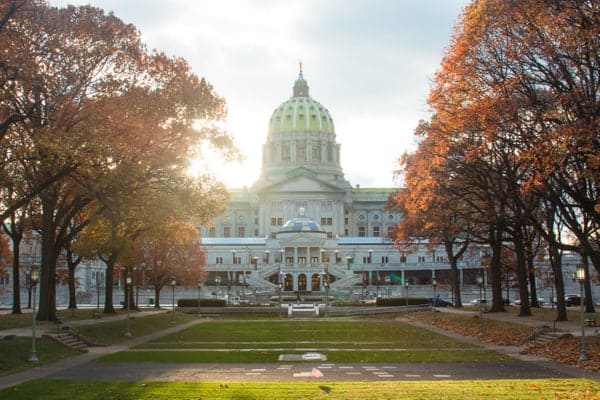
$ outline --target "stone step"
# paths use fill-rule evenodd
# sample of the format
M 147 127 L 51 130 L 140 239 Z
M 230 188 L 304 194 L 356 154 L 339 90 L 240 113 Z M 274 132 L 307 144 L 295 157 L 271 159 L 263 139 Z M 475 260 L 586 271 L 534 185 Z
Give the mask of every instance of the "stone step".
M 538 331 L 529 337 L 529 345 L 536 346 L 541 346 L 548 343 L 552 342 L 561 338 L 571 336 L 571 334 L 562 332 L 542 331 Z
M 66 346 L 76 349 L 83 350 L 87 349 L 89 346 L 85 341 L 78 337 L 76 333 L 72 331 L 65 331 L 53 336 L 55 340 L 61 343 Z

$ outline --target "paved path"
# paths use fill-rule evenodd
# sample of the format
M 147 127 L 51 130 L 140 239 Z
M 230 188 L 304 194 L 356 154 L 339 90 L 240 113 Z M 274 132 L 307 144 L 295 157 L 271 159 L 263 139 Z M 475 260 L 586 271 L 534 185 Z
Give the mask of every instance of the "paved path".
M 520 348 L 508 346 L 494 346 L 479 342 L 476 338 L 468 338 L 427 325 L 409 322 L 454 338 L 458 340 L 477 344 L 485 348 L 508 354 L 517 360 L 510 362 L 444 363 L 384 363 L 362 364 L 304 363 L 251 364 L 186 364 L 164 363 L 115 363 L 93 362 L 95 358 L 107 354 L 111 354 L 186 328 L 203 321 L 199 319 L 149 335 L 111 346 L 92 348 L 86 354 L 0 378 L 0 390 L 32 379 L 47 378 L 56 379 L 115 380 L 182 381 L 301 381 L 317 379 L 312 376 L 313 368 L 318 369 L 324 376 L 318 379 L 331 381 L 358 380 L 381 381 L 388 380 L 487 379 L 564 378 L 586 378 L 600 382 L 600 373 L 587 371 L 578 368 L 565 366 L 540 357 L 520 354 Z M 503 318 L 519 318 L 509 316 Z

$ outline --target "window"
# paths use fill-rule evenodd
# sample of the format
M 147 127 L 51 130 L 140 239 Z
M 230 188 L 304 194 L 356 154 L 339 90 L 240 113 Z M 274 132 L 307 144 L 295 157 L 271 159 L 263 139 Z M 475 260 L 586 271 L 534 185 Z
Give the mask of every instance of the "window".
M 276 232 L 271 232 L 270 237 L 273 239 L 277 238 L 276 237 Z
M 390 238 L 394 238 L 395 236 L 395 227 L 393 226 L 388 226 L 387 230 L 389 239 Z
M 233 258 L 233 264 L 241 264 L 241 256 L 236 256 L 234 257 Z
M 331 226 L 332 224 L 332 218 L 330 217 L 322 217 L 321 220 L 321 225 L 324 226 Z
M 231 237 L 231 228 L 229 227 L 224 227 L 223 230 L 223 236 L 226 237 Z
M 373 236 L 375 237 L 379 237 L 380 235 L 380 227 L 378 226 L 374 226 L 373 229 Z
M 424 263 L 426 258 L 424 257 L 426 256 L 418 256 L 418 262 L 420 263 Z
M 344 224 L 347 225 L 348 225 L 349 221 L 348 217 L 345 217 L 344 220 Z
M 245 237 L 245 227 L 241 226 L 239 227 L 238 228 L 238 237 Z
M 277 218 L 273 217 L 271 219 L 271 226 L 276 226 L 277 224 L 276 219 Z
M 282 226 L 283 224 L 283 218 L 281 217 L 277 217 L 277 226 Z
M 388 261 L 388 257 L 386 256 L 382 256 L 381 258 L 381 262 L 382 264 L 386 264 L 390 261 Z
M 366 228 L 363 226 L 359 226 L 358 229 L 358 235 L 359 237 L 363 237 L 366 236 Z
M 223 257 L 216 257 L 216 261 L 215 259 L 216 264 L 223 264 Z
M 216 228 L 214 227 L 210 227 L 208 233 L 209 237 L 216 237 Z
M 257 237 L 259 236 L 259 232 L 258 229 L 255 229 L 254 232 L 254 236 Z
M 327 232 L 327 237 L 328 239 L 332 239 L 333 237 L 333 233 L 331 232 Z

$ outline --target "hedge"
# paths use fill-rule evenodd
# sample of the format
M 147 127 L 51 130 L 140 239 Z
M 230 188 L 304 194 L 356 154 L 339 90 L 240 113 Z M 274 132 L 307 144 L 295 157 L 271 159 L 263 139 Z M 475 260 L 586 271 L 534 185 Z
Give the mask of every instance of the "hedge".
M 401 297 L 387 298 L 383 298 L 379 297 L 381 298 L 377 298 L 377 303 L 376 301 L 377 306 L 403 306 L 407 305 L 407 299 Z M 419 305 L 428 304 L 428 298 L 412 297 L 408 297 L 408 305 Z
M 200 301 L 200 307 L 226 307 L 226 302 L 224 299 L 202 298 Z M 178 299 L 177 303 L 178 307 L 198 307 L 198 299 Z

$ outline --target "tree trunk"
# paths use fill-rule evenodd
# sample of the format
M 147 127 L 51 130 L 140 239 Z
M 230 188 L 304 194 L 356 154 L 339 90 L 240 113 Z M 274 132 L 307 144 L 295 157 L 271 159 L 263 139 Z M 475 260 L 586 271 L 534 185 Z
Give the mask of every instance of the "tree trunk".
M 515 250 L 517 262 L 517 278 L 519 286 L 519 293 L 521 301 L 519 316 L 532 316 L 530 305 L 528 287 L 527 283 L 528 273 L 526 263 L 526 254 L 523 242 L 523 238 L 519 229 L 516 229 L 513 233 L 513 242 L 515 246 Z
M 11 235 L 13 243 L 13 263 L 12 267 L 13 277 L 13 297 L 12 314 L 22 314 L 20 297 L 21 291 L 20 268 L 20 248 L 19 248 L 22 235 L 15 235 Z
M 159 309 L 160 307 L 160 294 L 162 287 L 156 286 L 154 287 L 155 291 L 155 303 L 154 307 L 155 309 Z
M 587 278 L 584 282 L 584 299 L 583 299 L 586 313 L 595 313 L 595 309 L 592 296 L 591 287 L 590 271 L 589 266 L 589 261 L 587 256 L 584 250 L 582 257 L 583 264 L 585 271 L 585 275 Z
M 105 261 L 107 267 L 105 277 L 105 302 L 104 306 L 103 313 L 110 314 L 114 314 L 115 312 L 113 301 L 113 277 L 114 267 L 116 260 L 116 256 L 112 253 Z
M 68 282 L 69 298 L 69 302 L 68 309 L 77 309 L 76 289 L 75 284 L 75 265 L 72 265 L 69 261 L 68 270 Z
M 449 240 L 445 240 L 444 244 L 447 256 L 450 263 L 451 268 L 452 288 L 454 300 L 454 307 L 458 308 L 462 308 L 462 304 L 460 286 L 460 278 L 457 264 L 459 259 L 462 255 L 467 247 L 465 243 L 464 247 L 459 250 L 456 255 L 454 253 L 453 242 Z
M 502 232 L 498 229 L 494 229 L 491 233 L 490 237 L 491 241 L 490 245 L 492 250 L 492 256 L 490 268 L 491 272 L 492 298 L 492 306 L 488 312 L 505 312 L 502 296 L 502 283 L 501 260 L 501 254 L 502 240 L 501 242 Z
M 533 260 L 531 253 L 527 252 L 526 262 L 528 275 L 529 286 L 530 290 L 529 289 L 531 299 L 530 303 L 530 307 L 541 308 L 538 301 L 537 288 L 536 281 L 535 268 Z
M 56 228 L 54 222 L 54 214 L 56 207 L 56 198 L 51 194 L 46 193 L 40 196 L 42 207 L 42 236 L 41 269 L 39 297 L 39 311 L 36 318 L 41 321 L 56 321 L 56 263 L 58 255 L 55 250 Z

